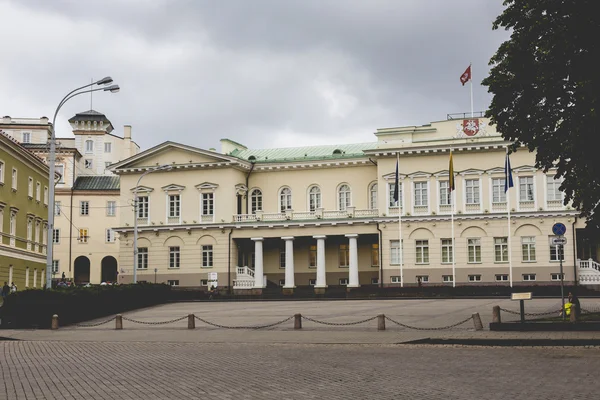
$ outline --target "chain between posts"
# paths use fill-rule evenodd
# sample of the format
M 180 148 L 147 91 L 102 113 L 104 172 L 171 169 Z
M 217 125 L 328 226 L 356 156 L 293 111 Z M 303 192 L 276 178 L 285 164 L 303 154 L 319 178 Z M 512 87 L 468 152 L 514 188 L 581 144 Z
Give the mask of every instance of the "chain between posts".
M 186 316 L 179 318 L 173 319 L 173 320 L 154 322 L 150 322 L 134 320 L 123 316 L 122 317 L 123 320 L 128 321 L 134 323 L 146 325 L 161 325 L 168 324 L 180 321 L 188 318 L 187 314 Z
M 392 319 L 392 318 L 386 316 L 385 318 L 391 322 L 402 327 L 404 327 L 410 329 L 425 331 L 429 331 L 442 330 L 448 329 L 461 325 L 473 319 L 473 317 L 471 316 L 455 324 L 450 325 L 442 327 L 433 327 L 429 328 L 421 327 L 417 327 L 404 324 Z
M 338 323 L 322 321 L 316 320 L 302 315 L 302 318 L 308 321 L 310 321 L 319 324 L 334 326 L 345 326 L 356 325 L 368 322 L 376 319 L 377 317 L 378 316 L 373 317 L 363 320 L 353 322 L 343 323 Z
M 535 313 L 524 313 L 525 316 L 542 316 L 555 314 L 560 312 L 562 310 L 558 309 L 560 310 L 555 310 L 547 312 Z M 500 308 L 501 311 L 516 315 L 520 315 L 520 312 L 506 309 L 502 308 Z
M 294 316 L 289 317 L 277 322 L 269 324 L 257 326 L 231 326 L 223 325 L 211 322 L 197 316 L 193 316 L 198 320 L 204 323 L 215 327 L 227 329 L 262 329 L 271 327 L 282 324 L 294 318 Z
M 96 323 L 88 324 L 75 324 L 76 327 L 94 327 L 109 323 L 110 322 L 116 319 L 116 316 L 107 320 Z

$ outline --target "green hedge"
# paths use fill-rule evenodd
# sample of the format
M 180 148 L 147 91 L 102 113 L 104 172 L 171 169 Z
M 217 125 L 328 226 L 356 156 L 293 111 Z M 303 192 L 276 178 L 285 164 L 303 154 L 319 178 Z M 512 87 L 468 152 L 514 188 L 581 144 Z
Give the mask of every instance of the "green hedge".
M 137 284 L 135 285 L 97 286 L 87 288 L 81 287 L 47 290 L 30 290 L 20 291 L 6 297 L 3 305 L 0 309 L 0 316 L 3 328 L 50 328 L 52 315 L 57 314 L 59 318 L 59 325 L 63 326 L 126 311 L 163 303 L 169 300 L 171 291 L 170 286 L 162 284 Z

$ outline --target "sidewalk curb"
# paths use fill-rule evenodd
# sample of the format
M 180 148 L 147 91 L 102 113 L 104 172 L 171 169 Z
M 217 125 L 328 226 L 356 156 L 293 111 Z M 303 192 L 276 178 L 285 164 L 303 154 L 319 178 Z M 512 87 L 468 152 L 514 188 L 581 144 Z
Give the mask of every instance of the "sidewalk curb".
M 600 346 L 600 339 L 511 339 L 484 339 L 466 338 L 464 339 L 424 338 L 411 341 L 397 343 L 401 345 L 411 345 L 415 344 L 422 345 L 454 345 L 477 346 L 483 346 L 487 347 L 492 346 L 515 347 L 562 347 L 566 346 L 571 347 L 579 347 Z

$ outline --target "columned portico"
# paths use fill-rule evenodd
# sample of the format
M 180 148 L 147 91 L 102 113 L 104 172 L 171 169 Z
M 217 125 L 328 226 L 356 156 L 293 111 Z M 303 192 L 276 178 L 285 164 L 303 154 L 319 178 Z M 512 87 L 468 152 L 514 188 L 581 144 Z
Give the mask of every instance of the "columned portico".
M 349 278 L 347 287 L 351 288 L 360 286 L 359 282 L 358 261 L 358 251 L 357 242 L 358 234 L 347 234 L 345 235 L 349 240 Z
M 255 289 L 260 289 L 264 288 L 264 274 L 263 251 L 263 242 L 264 238 L 260 237 L 261 238 L 253 238 L 250 240 L 254 241 L 255 251 L 255 264 L 254 277 L 255 281 L 254 286 Z
M 295 288 L 294 273 L 294 247 L 293 243 L 294 237 L 281 237 L 285 242 L 285 276 L 284 289 L 291 289 Z
M 315 288 L 327 288 L 326 279 L 325 251 L 325 243 L 326 235 L 313 236 L 313 238 L 317 240 L 317 256 L 316 265 L 317 269 L 316 280 Z

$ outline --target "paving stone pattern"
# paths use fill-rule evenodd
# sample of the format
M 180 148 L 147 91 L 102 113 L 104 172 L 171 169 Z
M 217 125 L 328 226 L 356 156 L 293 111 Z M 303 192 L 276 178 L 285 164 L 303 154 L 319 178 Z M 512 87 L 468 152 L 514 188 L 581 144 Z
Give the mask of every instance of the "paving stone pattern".
M 446 399 L 528 399 L 597 399 L 600 388 L 596 373 L 600 368 L 600 348 L 500 348 L 436 346 L 377 345 L 233 344 L 110 342 L 83 343 L 2 341 L 0 345 L 0 399 L 217 399 Z

